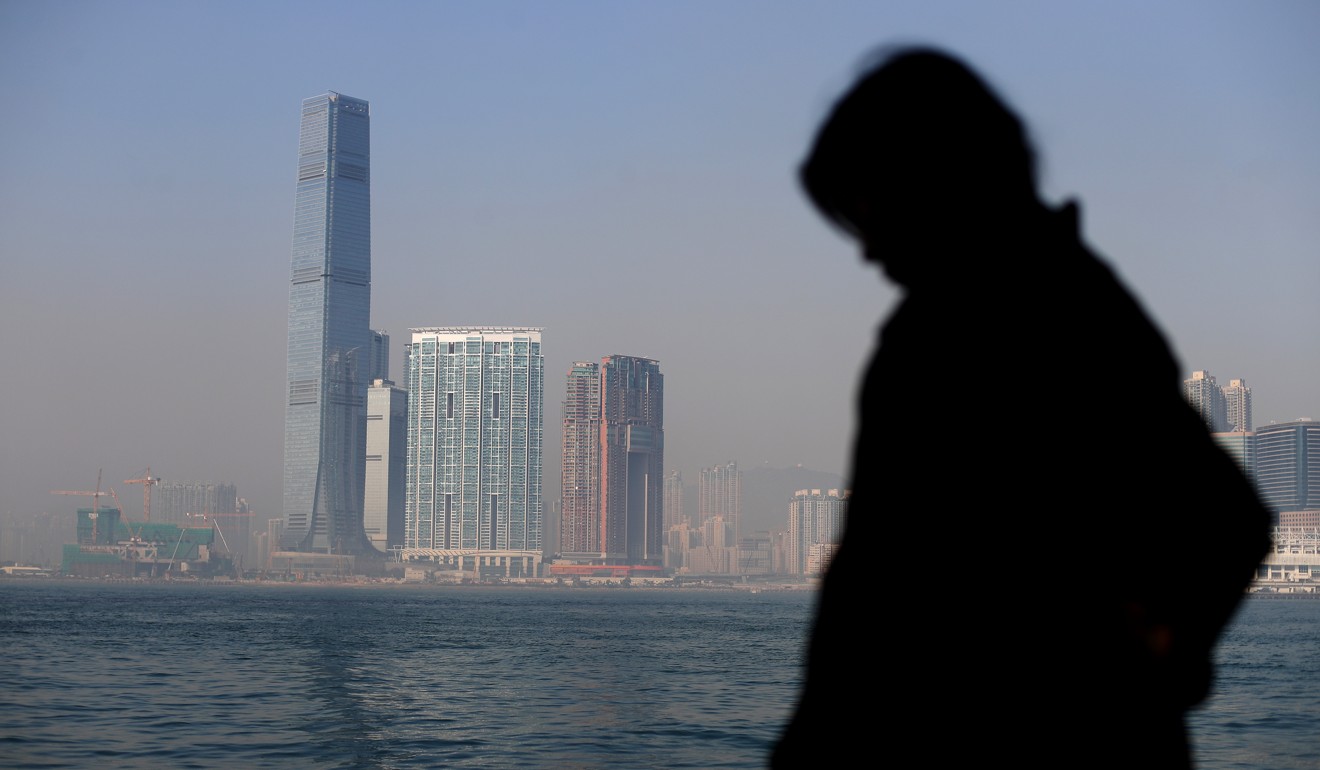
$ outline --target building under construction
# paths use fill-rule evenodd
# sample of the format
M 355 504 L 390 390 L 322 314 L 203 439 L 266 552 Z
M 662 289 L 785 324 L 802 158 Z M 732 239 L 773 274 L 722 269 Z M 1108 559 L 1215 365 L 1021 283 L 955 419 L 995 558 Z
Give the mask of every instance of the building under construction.
M 118 508 L 102 507 L 77 509 L 77 542 L 64 545 L 61 572 L 65 576 L 92 577 L 158 577 L 186 572 L 208 575 L 233 571 L 227 547 L 216 548 L 216 527 L 210 521 L 203 526 L 185 526 L 164 522 L 127 522 Z

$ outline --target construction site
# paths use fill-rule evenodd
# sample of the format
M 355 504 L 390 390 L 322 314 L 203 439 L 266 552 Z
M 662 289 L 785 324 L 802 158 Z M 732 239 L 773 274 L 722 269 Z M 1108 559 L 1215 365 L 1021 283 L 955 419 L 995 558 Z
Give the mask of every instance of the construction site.
M 76 542 L 63 545 L 60 574 L 70 577 L 108 578 L 143 578 L 181 576 L 207 577 L 237 574 L 241 567 L 241 557 L 237 557 L 217 519 L 221 517 L 250 514 L 216 514 L 206 511 L 186 514 L 186 522 L 152 522 L 151 517 L 151 488 L 161 482 L 152 476 L 149 470 L 124 483 L 143 485 L 143 516 L 135 522 L 126 515 L 113 488 L 102 490 L 100 473 L 94 490 L 52 490 L 52 494 L 92 497 L 92 506 L 76 509 Z M 103 505 L 102 498 L 108 498 L 112 505 Z

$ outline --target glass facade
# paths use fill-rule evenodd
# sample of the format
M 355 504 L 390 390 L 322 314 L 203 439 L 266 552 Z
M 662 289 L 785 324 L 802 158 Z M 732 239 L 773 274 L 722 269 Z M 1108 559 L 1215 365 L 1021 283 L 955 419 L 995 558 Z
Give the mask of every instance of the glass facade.
M 663 458 L 664 440 L 663 417 L 663 378 L 657 361 L 632 356 L 613 355 L 602 358 L 600 394 L 601 403 L 600 496 L 600 548 L 607 561 L 639 565 L 663 563 Z
M 406 349 L 407 445 L 404 548 L 468 551 L 542 551 L 542 454 L 544 370 L 540 328 L 461 328 L 416 328 Z
M 390 380 L 389 353 L 389 336 L 387 332 L 380 330 L 372 330 L 371 335 L 372 341 L 371 346 L 370 365 L 368 375 L 368 382 L 378 379 Z
M 369 110 L 367 102 L 331 92 L 303 100 L 289 294 L 287 380 L 282 548 L 355 554 L 366 547 L 362 518 L 365 441 L 365 397 L 371 369 L 372 335 L 369 325 L 370 295 L 370 217 Z
M 1306 418 L 1284 423 L 1274 423 L 1256 429 L 1256 476 L 1258 491 L 1272 513 L 1274 521 L 1278 523 L 1281 513 L 1320 510 L 1320 423 Z
M 1257 443 L 1256 434 L 1251 431 L 1230 431 L 1211 434 L 1214 442 L 1232 458 L 1253 486 L 1258 483 L 1256 470 L 1257 456 Z

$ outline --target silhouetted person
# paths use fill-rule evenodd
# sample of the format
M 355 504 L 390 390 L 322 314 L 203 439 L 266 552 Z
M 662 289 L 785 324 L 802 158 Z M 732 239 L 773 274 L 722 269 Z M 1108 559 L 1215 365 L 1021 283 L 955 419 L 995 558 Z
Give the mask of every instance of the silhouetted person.
M 1209 692 L 1213 648 L 1267 549 L 1269 518 L 1247 481 L 1182 396 L 1180 370 L 1159 331 L 1111 271 L 1080 241 L 1076 204 L 1051 209 L 1037 195 L 1033 154 L 1020 121 L 968 66 L 937 50 L 907 48 L 890 54 L 862 76 L 825 121 L 800 172 L 807 193 L 822 215 L 848 233 L 905 293 L 884 327 L 861 394 L 846 532 L 821 588 L 800 701 L 772 756 L 773 768 L 856 766 L 1181 768 L 1191 766 L 1184 715 Z

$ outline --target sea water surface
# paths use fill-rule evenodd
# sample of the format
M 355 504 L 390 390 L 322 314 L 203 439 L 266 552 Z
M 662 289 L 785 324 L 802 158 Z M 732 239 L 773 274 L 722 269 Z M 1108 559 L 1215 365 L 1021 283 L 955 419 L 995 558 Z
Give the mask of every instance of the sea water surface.
M 0 584 L 0 759 L 0 765 L 29 767 L 584 768 L 759 768 L 791 705 L 813 596 L 807 591 L 762 592 L 629 588 L 224 586 L 25 581 L 25 585 Z
M 57 580 L 7 580 L 0 590 L 0 766 L 25 768 L 250 767 L 329 768 L 761 768 L 795 697 L 814 595 L 810 591 L 482 586 L 374 586 L 131 584 Z M 1215 696 L 1192 720 L 1199 767 L 1296 770 L 1320 767 L 1316 732 L 1320 718 L 1320 599 L 1252 598 L 1220 645 L 1223 663 Z
M 1216 679 L 1211 695 L 1201 707 L 1192 712 L 1189 721 L 1197 765 L 1200 770 L 1320 770 L 1320 595 L 1310 594 L 1249 595 L 1217 647 Z

